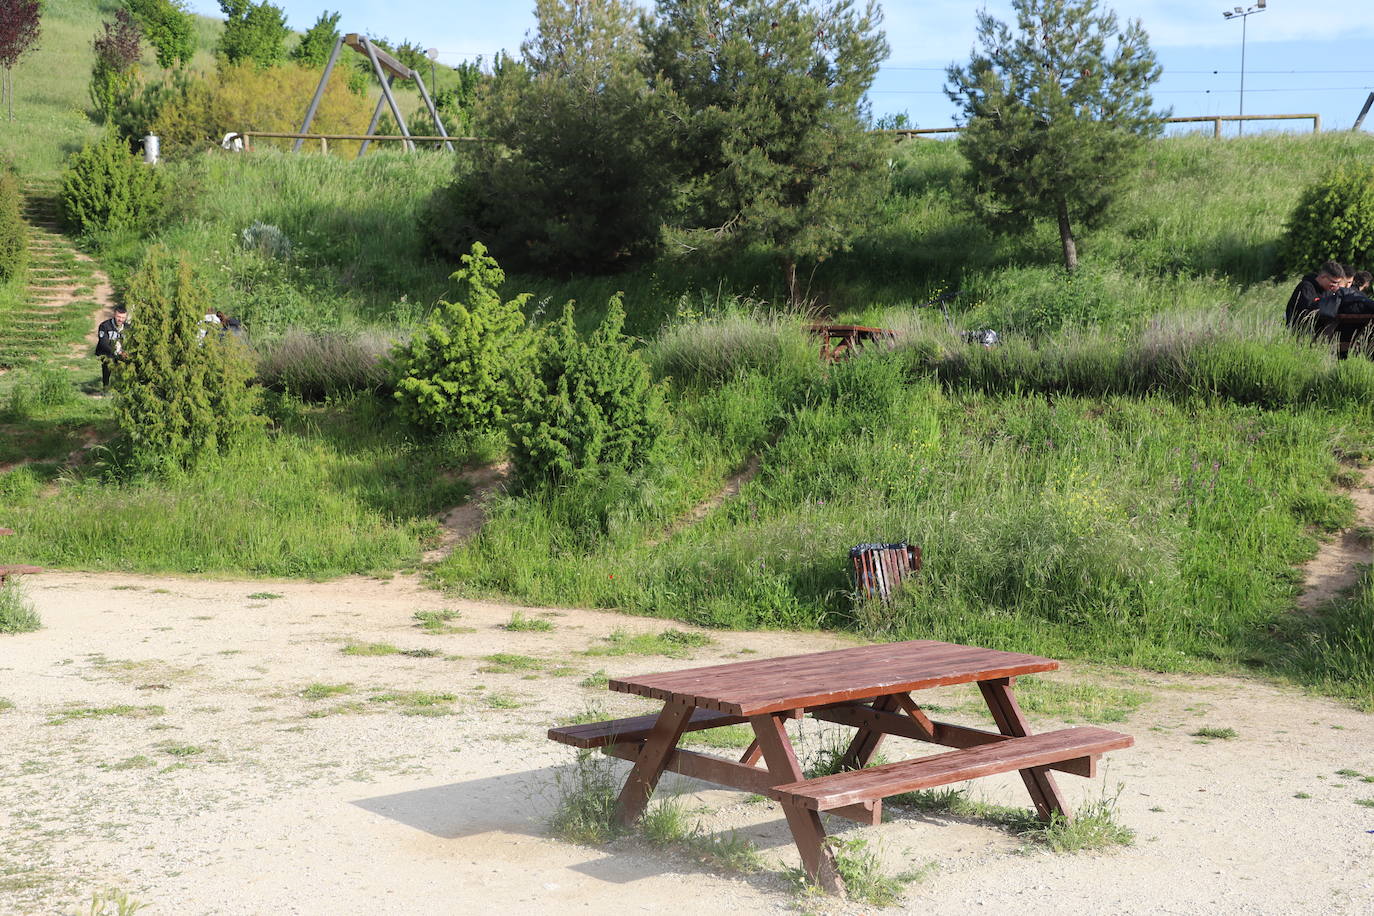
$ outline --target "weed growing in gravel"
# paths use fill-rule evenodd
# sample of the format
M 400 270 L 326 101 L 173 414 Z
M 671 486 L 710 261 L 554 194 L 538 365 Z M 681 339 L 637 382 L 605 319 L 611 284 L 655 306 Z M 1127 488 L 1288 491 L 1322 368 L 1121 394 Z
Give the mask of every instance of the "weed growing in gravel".
M 93 894 L 87 909 L 82 916 L 132 916 L 140 910 L 144 909 L 146 905 L 128 896 L 126 892 L 116 889 L 110 889 L 105 891 Z
M 1024 711 L 1058 719 L 1067 722 L 1082 720 L 1097 724 L 1123 722 L 1142 705 L 1151 699 L 1151 695 L 1143 691 L 1103 686 L 1089 683 L 1066 683 L 1027 676 L 1017 680 L 1017 698 Z
M 0 713 L 13 709 L 15 705 L 12 701 L 4 697 L 0 697 Z
M 660 848 L 684 842 L 691 834 L 692 828 L 688 822 L 686 809 L 680 798 L 672 797 L 653 802 L 639 821 L 639 829 L 646 840 L 652 845 Z
M 887 804 L 905 806 L 928 814 L 947 814 L 958 817 L 976 818 L 987 821 L 1012 832 L 1019 833 L 1035 829 L 1040 823 L 1033 813 L 1026 809 L 994 804 L 971 798 L 966 787 L 945 787 L 936 789 L 904 793 L 886 799 Z
M 352 684 L 336 684 L 312 683 L 301 692 L 302 698 L 310 700 L 318 700 L 352 692 L 353 688 Z
M 137 706 L 120 704 L 106 707 L 90 707 L 80 706 L 67 708 L 56 713 L 47 721 L 47 725 L 60 725 L 73 721 L 108 717 L 145 718 L 165 714 L 165 708 L 160 705 Z
M 549 831 L 556 837 L 571 842 L 592 845 L 604 843 L 621 832 L 614 819 L 615 806 L 620 786 L 611 759 L 590 750 L 579 750 L 574 762 L 556 770 L 554 776 L 555 807 L 548 823 Z
M 493 709 L 513 709 L 520 708 L 523 704 L 517 699 L 505 694 L 492 693 L 488 694 L 484 697 L 484 702 L 487 707 Z
M 206 749 L 200 746 L 189 744 L 181 744 L 170 743 L 159 746 L 161 751 L 172 756 L 182 758 L 200 755 L 204 753 Z
M 1293 798 L 1304 800 L 1312 798 L 1310 793 L 1300 791 L 1294 794 Z
M 423 716 L 446 716 L 454 713 L 450 704 L 457 700 L 456 695 L 449 693 L 441 693 L 418 691 L 392 691 L 370 696 L 368 702 L 376 704 L 388 704 L 396 706 L 403 714 Z
M 1238 734 L 1233 728 L 1227 727 L 1203 727 L 1191 733 L 1191 736 L 1204 739 L 1211 739 L 1228 740 L 1236 738 Z
M 704 634 L 685 632 L 671 628 L 657 634 L 630 634 L 618 629 L 603 639 L 606 645 L 597 645 L 584 650 L 584 654 L 591 656 L 658 655 L 672 658 L 690 658 L 691 650 L 713 644 L 713 640 Z
M 349 643 L 341 649 L 342 654 L 353 656 L 383 656 L 399 654 L 401 650 L 397 647 L 388 643 Z
M 155 766 L 155 761 L 151 758 L 144 755 L 136 755 L 115 763 L 105 764 L 100 764 L 98 768 L 109 771 L 118 771 L 147 768 Z
M 1116 793 L 1086 803 L 1074 812 L 1072 819 L 1066 819 L 1055 813 L 1049 822 L 1023 832 L 1021 837 L 1059 854 L 1133 844 L 1136 832 L 1117 820 L 1117 802 L 1123 787 L 1118 785 Z
M 685 738 L 686 742 L 694 745 L 720 749 L 743 748 L 750 746 L 755 736 L 752 727 L 745 725 L 730 725 L 689 733 Z
M 457 611 L 448 610 L 434 611 L 421 610 L 414 612 L 413 617 L 416 627 L 431 635 L 442 635 L 466 632 L 472 632 L 471 628 L 451 626 L 450 621 L 457 619 L 462 615 Z
M 837 871 L 844 882 L 849 898 L 876 906 L 889 906 L 897 903 L 901 896 L 904 882 L 900 878 L 885 873 L 876 852 L 869 849 L 867 840 L 860 837 L 848 838 L 830 837 L 827 841 L 833 852 Z
M 284 597 L 282 594 L 267 592 L 258 592 L 247 595 L 247 597 L 252 600 L 271 600 L 280 599 Z
M 0 634 L 15 634 L 35 631 L 41 627 L 41 619 L 17 581 L 7 580 L 0 587 Z
M 1363 799 L 1358 799 L 1354 802 L 1358 805 L 1369 808 L 1374 808 L 1374 798 L 1365 798 Z
M 502 626 L 506 631 L 527 632 L 546 632 L 554 629 L 554 624 L 546 619 L 528 616 L 518 610 L 513 612 L 508 622 Z
M 497 653 L 483 657 L 486 664 L 477 670 L 483 673 L 508 673 L 516 671 L 532 671 L 543 670 L 546 664 L 545 660 L 530 656 L 510 653 Z
M 609 716 L 605 707 L 599 703 L 588 703 L 580 712 L 568 718 L 568 724 L 586 724 L 608 720 Z
M 1351 768 L 1343 768 L 1335 771 L 1335 775 L 1351 778 L 1363 778 L 1363 774 L 1360 772 Z
M 580 686 L 597 689 L 603 689 L 607 687 L 609 682 L 609 677 L 607 673 L 604 669 L 600 669 L 584 678 L 579 682 Z

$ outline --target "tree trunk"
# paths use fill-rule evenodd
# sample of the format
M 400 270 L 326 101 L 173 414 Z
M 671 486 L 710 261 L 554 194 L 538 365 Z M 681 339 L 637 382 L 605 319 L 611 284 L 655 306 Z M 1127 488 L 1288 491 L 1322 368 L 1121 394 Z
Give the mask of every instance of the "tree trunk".
M 1069 273 L 1075 272 L 1078 266 L 1078 259 L 1075 240 L 1071 228 L 1066 200 L 1062 197 L 1057 200 L 1057 216 L 1063 250 L 1064 265 Z
M 789 304 L 794 307 L 801 305 L 801 292 L 799 288 L 797 277 L 797 264 L 795 258 L 788 257 L 784 263 L 784 268 Z

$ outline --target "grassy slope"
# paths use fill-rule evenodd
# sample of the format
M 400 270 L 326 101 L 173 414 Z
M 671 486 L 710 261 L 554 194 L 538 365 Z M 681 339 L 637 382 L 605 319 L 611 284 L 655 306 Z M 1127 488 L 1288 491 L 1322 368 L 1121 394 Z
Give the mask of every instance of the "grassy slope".
M 634 275 L 557 282 L 515 277 L 510 285 L 553 303 L 577 297 L 590 321 L 609 292 L 625 289 L 637 332 L 649 337 L 676 315 L 682 329 L 654 349 L 659 370 L 674 377 L 675 423 L 662 459 L 648 474 L 503 500 L 485 534 L 437 571 L 441 580 L 466 591 L 609 606 L 721 625 L 847 626 L 890 635 L 927 635 L 1164 667 L 1260 664 L 1374 703 L 1367 595 L 1318 622 L 1292 619 L 1293 565 L 1313 550 L 1313 532 L 1345 521 L 1349 504 L 1334 491 L 1335 448 L 1361 452 L 1371 437 L 1374 369 L 1354 361 L 1341 366 L 1258 327 L 1277 316 L 1287 284 L 1268 280 L 1273 246 L 1300 186 L 1337 162 L 1370 152 L 1369 138 L 1332 135 L 1216 142 L 1190 137 L 1153 143 L 1146 172 L 1101 228 L 1083 232 L 1084 273 L 1067 285 L 1055 267 L 1057 247 L 1049 226 L 1010 240 L 988 233 L 956 207 L 957 151 L 947 144 L 909 144 L 894 153 L 894 191 L 874 228 L 816 274 L 814 291 L 835 314 L 890 324 L 911 324 L 910 307 L 938 289 L 960 286 L 959 322 L 1050 335 L 973 360 L 929 328 L 916 336 L 936 343 L 822 372 L 805 343 L 774 332 L 761 357 L 716 375 L 692 371 L 690 361 L 726 363 L 753 321 L 715 337 L 709 314 L 738 308 L 734 295 L 772 296 L 778 285 L 771 260 L 745 256 L 720 265 L 666 259 Z M 425 516 L 462 492 L 441 471 L 456 455 L 408 439 L 363 401 L 314 409 L 282 404 L 276 437 L 199 475 L 161 484 L 102 485 L 97 464 L 45 499 L 40 486 L 58 467 L 43 463 L 0 478 L 26 560 L 87 567 L 314 575 L 405 565 L 434 528 Z M 212 156 L 176 169 L 183 205 L 159 235 L 206 269 L 223 299 L 262 327 L 407 324 L 445 290 L 448 267 L 425 257 L 414 224 L 423 197 L 450 168 L 444 158 L 383 156 L 361 167 L 331 160 L 265 155 L 254 159 Z M 1224 307 L 1242 320 L 1220 343 L 1187 343 L 1199 354 L 1153 395 L 1100 381 L 1127 378 L 1149 353 L 1111 350 L 1159 313 L 1215 313 Z M 847 593 L 844 549 L 860 540 L 912 538 L 927 548 L 927 573 L 893 608 L 856 605 Z M 60 458 L 75 427 L 108 423 L 100 406 L 80 405 L 8 421 L 46 459 Z M 752 453 L 763 453 L 762 472 L 729 506 L 660 543 L 668 526 Z M 297 247 L 286 266 L 238 250 L 236 235 L 254 219 L 282 226 Z M 132 263 L 149 239 L 107 240 L 115 268 Z M 1108 329 L 1096 341 L 1054 332 L 1064 321 Z M 81 108 L 84 73 L 52 110 Z M 74 117 L 49 131 L 79 139 L 87 129 Z M 51 168 L 40 149 L 20 147 L 20 162 Z

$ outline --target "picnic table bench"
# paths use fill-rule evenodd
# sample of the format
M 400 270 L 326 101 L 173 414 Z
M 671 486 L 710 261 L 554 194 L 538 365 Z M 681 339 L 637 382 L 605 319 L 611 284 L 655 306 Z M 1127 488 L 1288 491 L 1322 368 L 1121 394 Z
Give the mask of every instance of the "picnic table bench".
M 617 819 L 627 825 L 639 820 L 662 773 L 669 771 L 769 797 L 780 802 L 807 873 L 830 892 L 844 893 L 826 837 L 821 812 L 871 825 L 879 823 L 884 797 L 1018 770 L 1040 818 L 1069 815 L 1050 770 L 1092 777 L 1101 754 L 1132 746 L 1132 737 L 1098 727 L 1076 727 L 1032 735 L 1014 696 L 1015 677 L 1059 668 L 1052 659 L 927 640 L 919 640 L 720 665 L 610 680 L 610 689 L 664 701 L 661 713 L 550 729 L 548 738 L 580 748 L 597 748 L 634 763 L 617 801 Z M 805 715 L 857 729 L 842 759 L 842 772 L 806 780 L 784 724 Z M 910 695 L 917 689 L 976 682 L 998 728 L 996 732 L 931 720 Z M 738 761 L 677 747 L 684 733 L 742 723 L 750 724 L 755 738 Z M 947 747 L 952 751 L 868 767 L 882 741 L 888 734 Z
M 10 576 L 32 574 L 39 573 L 43 571 L 42 567 L 28 565 L 0 565 L 0 584 L 4 584 Z
M 868 343 L 890 341 L 896 340 L 897 332 L 890 329 L 863 326 L 820 323 L 813 323 L 808 326 L 808 332 L 820 340 L 820 356 L 825 361 L 834 362 Z

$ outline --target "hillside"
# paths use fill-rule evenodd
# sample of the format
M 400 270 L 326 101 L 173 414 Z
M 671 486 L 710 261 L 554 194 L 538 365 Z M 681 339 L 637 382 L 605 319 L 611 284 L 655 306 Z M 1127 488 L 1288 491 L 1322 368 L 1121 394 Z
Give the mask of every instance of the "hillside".
M 1351 524 L 1355 467 L 1374 452 L 1374 366 L 1289 337 L 1278 320 L 1292 280 L 1273 278 L 1275 246 L 1300 189 L 1321 173 L 1374 151 L 1368 136 L 1344 135 L 1155 140 L 1138 180 L 1099 226 L 1081 234 L 1082 272 L 1064 277 L 1050 226 L 1009 238 L 978 224 L 960 202 L 961 159 L 953 145 L 912 141 L 892 149 L 891 190 L 871 227 L 811 276 L 812 313 L 900 330 L 898 347 L 833 366 L 822 365 L 796 314 L 778 307 L 781 273 L 766 251 L 707 261 L 672 252 L 636 272 L 607 277 L 509 277 L 506 293 L 530 292 L 530 322 L 543 323 L 574 298 L 580 325 L 596 325 L 611 295 L 623 290 L 629 329 L 666 392 L 672 422 L 648 468 L 488 495 L 486 527 L 428 570 L 434 582 L 461 594 L 610 608 L 718 627 L 837 628 L 883 638 L 922 636 L 1171 670 L 1259 669 L 1374 704 L 1373 598 L 1367 582 L 1317 615 L 1294 614 L 1300 572 L 1322 538 Z M 248 156 L 216 152 L 164 165 L 175 203 L 153 229 L 85 239 L 119 287 L 150 246 L 161 242 L 194 265 L 216 306 L 244 319 L 256 344 L 270 433 L 196 471 L 164 478 L 130 477 L 115 446 L 112 401 L 75 395 L 97 389 L 95 365 L 32 367 L 0 378 L 0 492 L 10 557 L 70 569 L 308 577 L 417 568 L 442 535 L 436 519 L 471 491 L 464 469 L 501 459 L 505 442 L 424 435 L 396 416 L 379 356 L 413 331 L 454 286 L 420 230 L 430 195 L 455 169 L 453 156 L 383 152 L 360 161 L 262 151 Z M 53 59 L 35 56 L 16 77 L 23 117 L 62 147 L 88 136 L 79 66 L 45 84 Z M 854 543 L 905 540 L 924 547 L 925 571 L 891 607 L 854 599 L 845 554 Z M 93 31 L 94 9 L 59 0 L 51 6 L 51 47 Z M 55 152 L 10 132 L 5 146 L 29 177 L 56 169 Z M 254 222 L 276 227 L 291 244 L 288 257 L 240 242 Z M 1004 336 L 996 350 L 969 347 L 957 332 L 987 326 Z M 941 291 L 958 289 L 949 321 L 922 304 Z

